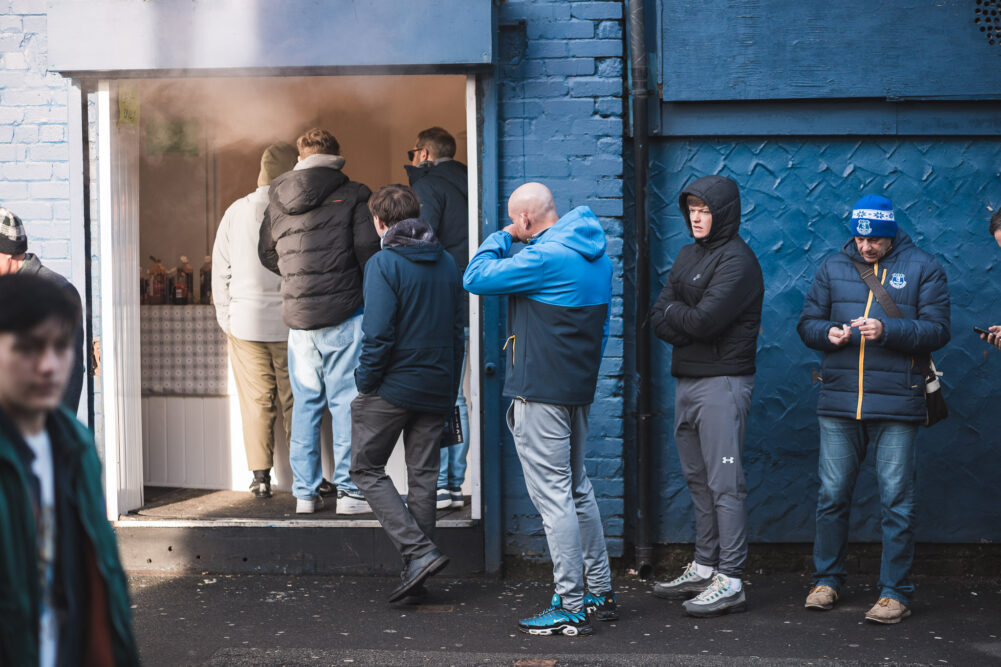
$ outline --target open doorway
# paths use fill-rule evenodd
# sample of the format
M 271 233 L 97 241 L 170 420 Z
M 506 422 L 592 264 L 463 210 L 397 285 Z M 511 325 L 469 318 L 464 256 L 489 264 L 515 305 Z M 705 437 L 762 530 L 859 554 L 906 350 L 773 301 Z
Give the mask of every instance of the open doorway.
M 420 130 L 438 124 L 456 136 L 458 161 L 472 162 L 467 144 L 475 144 L 475 110 L 469 77 L 460 75 L 348 76 L 149 79 L 103 83 L 99 97 L 102 222 L 102 253 L 126 278 L 102 284 L 102 302 L 115 312 L 103 329 L 124 322 L 104 344 L 133 352 L 104 367 L 126 390 L 125 400 L 109 395 L 116 424 L 105 433 L 119 442 L 108 446 L 109 455 L 118 454 L 118 480 L 109 475 L 109 495 L 119 499 L 112 518 L 134 509 L 150 509 L 149 515 L 178 519 L 200 512 L 202 518 L 258 517 L 270 520 L 294 516 L 294 503 L 289 496 L 273 498 L 266 510 L 245 492 L 250 479 L 246 464 L 238 402 L 226 354 L 225 336 L 216 324 L 213 305 L 201 302 L 200 267 L 211 252 L 217 225 L 229 204 L 255 190 L 262 150 L 275 141 L 293 142 L 303 130 L 316 126 L 330 130 L 340 142 L 347 175 L 373 189 L 389 183 L 406 183 L 406 154 Z M 138 278 L 129 292 L 127 275 L 143 275 L 156 258 L 168 270 L 180 264 L 182 255 L 194 270 L 191 304 L 142 304 Z M 476 373 L 467 373 L 465 391 L 470 415 L 470 450 L 464 493 L 470 500 L 461 518 L 479 520 L 479 396 Z M 274 478 L 276 491 L 287 492 L 292 480 L 279 419 Z M 396 451 L 388 469 L 402 494 L 407 492 L 402 452 Z M 330 426 L 325 425 L 322 449 L 325 478 L 331 479 Z M 471 165 L 470 200 L 475 203 L 475 165 Z M 202 491 L 231 491 L 209 502 Z M 479 367 L 476 347 L 470 351 L 469 369 Z

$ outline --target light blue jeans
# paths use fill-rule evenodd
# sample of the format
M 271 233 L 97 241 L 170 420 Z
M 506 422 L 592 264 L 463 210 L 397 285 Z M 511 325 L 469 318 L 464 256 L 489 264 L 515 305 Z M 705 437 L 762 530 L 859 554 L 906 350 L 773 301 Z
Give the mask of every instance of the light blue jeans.
M 845 560 L 852 495 L 861 464 L 868 450 L 874 450 L 881 505 L 882 553 L 879 584 L 881 595 L 910 606 L 915 588 L 909 576 L 914 554 L 914 526 L 916 470 L 914 445 L 919 427 L 917 423 L 882 420 L 864 420 L 819 416 L 820 434 L 819 476 L 820 480 L 814 550 L 815 575 L 814 582 L 840 590 L 846 578 Z
M 329 409 L 332 423 L 334 473 L 332 481 L 339 488 L 356 494 L 357 488 L 349 476 L 351 452 L 351 402 L 357 395 L 354 374 L 361 348 L 362 330 L 362 315 L 358 314 L 335 326 L 313 330 L 290 329 L 288 347 L 290 383 L 294 399 L 290 443 L 290 465 L 293 475 L 293 496 L 302 499 L 316 499 L 322 479 L 320 443 L 323 409 Z
M 459 390 L 455 405 L 459 409 L 461 428 L 463 435 L 463 442 L 441 449 L 441 456 L 440 469 L 437 484 L 438 489 L 460 490 L 465 479 L 469 446 L 468 411 L 463 389 L 469 349 L 469 328 L 465 327 L 465 349 L 460 372 Z
M 541 516 L 553 564 L 556 593 L 560 595 L 563 607 L 574 613 L 581 610 L 585 587 L 596 594 L 611 591 L 611 575 L 602 523 L 592 486 L 585 471 L 585 454 L 590 406 L 567 406 L 528 401 L 515 398 L 507 411 L 507 424 L 512 433 L 531 501 Z

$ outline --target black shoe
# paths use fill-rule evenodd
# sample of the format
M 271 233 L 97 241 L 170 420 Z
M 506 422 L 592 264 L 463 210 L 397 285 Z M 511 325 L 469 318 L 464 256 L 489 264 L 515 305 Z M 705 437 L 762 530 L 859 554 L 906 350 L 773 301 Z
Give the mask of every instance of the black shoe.
M 254 480 L 250 486 L 250 490 L 257 498 L 264 499 L 272 496 L 270 473 L 270 469 L 266 470 L 257 470 L 253 471 L 254 475 Z
M 407 563 L 401 575 L 402 584 L 392 591 L 389 597 L 389 602 L 395 602 L 409 595 L 423 584 L 424 580 L 438 572 L 448 565 L 450 559 L 437 550 L 435 550 L 423 556 L 414 558 Z
M 592 614 L 600 621 L 610 621 L 619 619 L 619 613 L 614 594 L 611 590 L 604 593 L 598 594 L 589 591 L 584 595 L 583 604 L 587 613 Z
M 320 496 L 330 496 L 335 495 L 337 491 L 337 487 L 332 483 L 326 479 L 322 479 L 317 491 Z

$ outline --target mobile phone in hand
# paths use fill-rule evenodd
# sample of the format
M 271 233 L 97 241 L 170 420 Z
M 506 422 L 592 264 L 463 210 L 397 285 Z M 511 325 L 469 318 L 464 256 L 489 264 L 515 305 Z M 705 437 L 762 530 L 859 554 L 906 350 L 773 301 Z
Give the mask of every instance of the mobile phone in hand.
M 992 333 L 991 332 L 977 326 L 973 326 L 973 329 L 975 333 L 983 335 L 989 335 Z

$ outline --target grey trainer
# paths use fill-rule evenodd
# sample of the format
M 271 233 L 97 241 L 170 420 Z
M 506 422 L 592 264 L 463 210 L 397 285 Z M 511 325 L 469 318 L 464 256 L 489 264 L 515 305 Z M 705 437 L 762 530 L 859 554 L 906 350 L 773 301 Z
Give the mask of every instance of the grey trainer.
M 683 603 L 683 607 L 688 615 L 696 617 L 712 617 L 726 614 L 746 611 L 746 601 L 743 587 L 738 591 L 733 591 L 729 585 L 729 578 L 724 574 L 716 573 L 707 589 L 694 598 Z
M 700 577 L 695 571 L 696 562 L 692 561 L 680 576 L 670 581 L 655 584 L 653 591 L 655 596 L 666 599 L 686 599 L 698 594 L 707 588 L 712 580 L 712 574 L 708 577 Z

